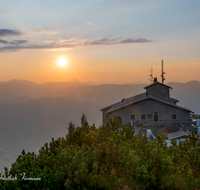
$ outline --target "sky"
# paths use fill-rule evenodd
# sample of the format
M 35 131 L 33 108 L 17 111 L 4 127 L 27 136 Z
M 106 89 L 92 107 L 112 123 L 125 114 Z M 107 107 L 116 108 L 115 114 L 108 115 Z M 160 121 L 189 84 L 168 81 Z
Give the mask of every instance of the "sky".
M 153 67 L 153 76 L 158 78 L 161 83 L 161 60 L 164 60 L 165 83 L 173 81 L 176 82 L 185 82 L 193 80 L 200 80 L 200 26 L 199 22 L 200 14 L 200 0 L 85 0 L 57 0 L 0 0 L 0 81 L 7 81 L 12 79 L 27 80 L 37 83 L 67 81 L 76 79 L 82 82 L 91 81 L 98 83 L 118 83 L 116 84 L 138 82 L 149 83 L 149 69 Z M 64 57 L 67 61 L 67 65 L 63 67 L 58 65 L 58 61 L 60 57 Z

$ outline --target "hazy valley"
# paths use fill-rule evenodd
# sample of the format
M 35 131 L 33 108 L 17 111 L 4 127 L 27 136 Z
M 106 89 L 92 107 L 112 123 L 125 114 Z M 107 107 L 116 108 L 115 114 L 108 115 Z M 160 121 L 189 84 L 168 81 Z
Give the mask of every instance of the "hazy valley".
M 78 123 L 79 125 L 82 112 L 84 112 L 88 119 L 90 125 L 94 123 L 99 127 L 101 123 L 101 113 L 99 110 L 103 107 L 119 101 L 123 98 L 129 97 L 144 92 L 144 84 L 132 84 L 116 85 L 112 84 L 98 85 L 89 85 L 85 83 L 75 82 L 67 82 L 51 83 L 37 84 L 29 81 L 21 80 L 12 80 L 5 82 L 0 82 L 0 162 L 1 170 L 3 166 L 15 161 L 15 160 L 22 150 L 37 152 L 40 147 L 46 142 L 49 142 L 52 137 L 56 138 L 63 136 L 67 133 L 68 122 L 71 121 L 77 125 Z M 172 82 L 167 84 L 173 88 L 170 96 L 179 100 L 179 105 L 190 109 L 197 114 L 200 114 L 200 103 L 199 99 L 200 95 L 200 82 L 196 81 L 192 81 L 185 83 L 178 83 Z

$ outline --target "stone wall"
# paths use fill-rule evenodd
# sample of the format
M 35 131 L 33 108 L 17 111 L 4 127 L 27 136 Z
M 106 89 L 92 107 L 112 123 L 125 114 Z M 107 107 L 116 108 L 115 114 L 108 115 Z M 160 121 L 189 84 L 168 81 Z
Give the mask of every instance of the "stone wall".
M 103 110 L 102 111 L 102 123 L 104 124 L 108 122 L 109 122 L 109 118 L 107 114 L 105 113 L 111 108 L 109 107 Z
M 112 118 L 115 116 L 120 116 L 122 119 L 122 125 L 126 125 L 127 124 L 131 121 L 135 121 L 133 122 L 139 121 L 139 123 L 144 125 L 151 122 L 157 123 L 157 122 L 170 121 L 176 122 L 179 121 L 190 121 L 190 112 L 173 106 L 168 105 L 152 99 L 148 99 L 125 107 L 106 114 L 107 110 L 103 110 L 103 117 L 107 118 L 108 119 L 103 119 L 103 123 L 108 122 L 110 117 Z M 158 121 L 154 122 L 154 112 L 158 112 Z M 172 114 L 176 114 L 177 118 L 176 120 L 172 120 Z M 152 118 L 151 119 L 147 119 L 147 114 L 152 114 Z M 146 115 L 146 119 L 141 119 L 141 118 L 142 113 Z M 135 119 L 133 120 L 131 119 L 131 115 L 135 115 Z
M 163 85 L 158 83 L 159 84 L 155 84 L 147 88 L 146 87 L 146 92 L 148 92 L 155 95 L 166 98 L 169 98 L 170 97 L 169 92 L 169 88 Z

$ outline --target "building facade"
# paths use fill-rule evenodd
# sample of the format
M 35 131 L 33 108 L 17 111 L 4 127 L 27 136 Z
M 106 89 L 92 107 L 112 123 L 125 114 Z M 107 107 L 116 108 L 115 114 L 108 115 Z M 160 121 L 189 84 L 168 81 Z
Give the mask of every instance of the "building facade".
M 153 124 L 151 125 L 171 125 L 172 121 L 174 123 L 180 124 L 180 122 L 190 122 L 190 114 L 192 111 L 186 108 L 177 105 L 178 100 L 170 97 L 170 93 L 171 87 L 164 84 L 160 83 L 155 80 L 153 83 L 145 87 L 146 92 L 129 98 L 123 99 L 121 101 L 103 108 L 99 111 L 102 111 L 102 116 L 103 124 L 109 122 L 109 118 L 113 118 L 116 116 L 121 125 L 128 125 L 130 121 L 132 125 L 138 124 L 143 125 Z

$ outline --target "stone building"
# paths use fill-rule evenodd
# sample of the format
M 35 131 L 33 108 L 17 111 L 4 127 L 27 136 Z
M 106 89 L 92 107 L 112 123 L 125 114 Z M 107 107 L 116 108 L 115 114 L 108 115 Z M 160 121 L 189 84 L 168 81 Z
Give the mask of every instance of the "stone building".
M 103 124 L 109 122 L 109 118 L 116 116 L 121 125 L 128 125 L 130 121 L 132 125 L 138 124 L 145 126 L 151 125 L 156 126 L 163 126 L 171 130 L 167 131 L 175 131 L 179 129 L 180 122 L 190 122 L 190 116 L 191 110 L 177 105 L 178 100 L 170 97 L 170 91 L 173 88 L 157 81 L 156 77 L 153 83 L 147 86 L 145 86 L 146 92 L 125 99 L 123 98 L 120 102 L 101 108 L 102 114 Z

